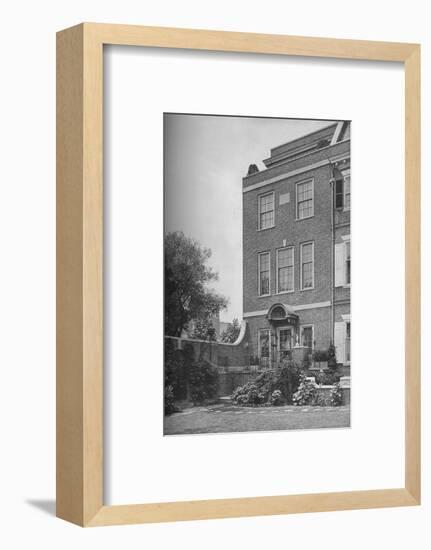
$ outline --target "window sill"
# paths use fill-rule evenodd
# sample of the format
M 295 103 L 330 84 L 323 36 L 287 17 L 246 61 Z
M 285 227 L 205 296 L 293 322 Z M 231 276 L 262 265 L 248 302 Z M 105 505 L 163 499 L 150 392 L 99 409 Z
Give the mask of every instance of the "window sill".
M 295 292 L 294 288 L 293 290 L 285 291 L 281 291 L 274 294 L 276 295 L 291 294 Z
M 301 288 L 300 290 L 301 292 L 304 291 L 314 290 L 315 289 L 314 285 L 313 287 Z
M 259 295 L 256 297 L 261 298 L 267 298 L 271 296 L 271 294 L 266 294 L 264 295 Z
M 275 228 L 275 223 L 274 225 L 263 228 L 258 228 L 257 231 L 258 232 L 269 230 Z
M 296 222 L 310 219 L 314 217 L 314 213 L 311 215 L 306 217 L 300 218 L 295 218 L 295 220 Z

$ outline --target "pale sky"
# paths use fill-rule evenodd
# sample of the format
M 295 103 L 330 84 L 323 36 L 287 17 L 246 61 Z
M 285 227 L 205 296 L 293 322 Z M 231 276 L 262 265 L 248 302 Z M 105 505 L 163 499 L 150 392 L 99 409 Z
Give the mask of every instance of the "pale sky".
M 208 263 L 219 273 L 219 280 L 211 286 L 229 299 L 229 307 L 220 314 L 221 321 L 230 321 L 235 317 L 242 320 L 242 177 L 246 175 L 249 165 L 253 163 L 264 169 L 262 160 L 269 157 L 271 148 L 331 124 L 333 121 L 234 117 L 199 115 L 167 114 L 165 118 L 165 232 L 180 230 L 213 251 Z

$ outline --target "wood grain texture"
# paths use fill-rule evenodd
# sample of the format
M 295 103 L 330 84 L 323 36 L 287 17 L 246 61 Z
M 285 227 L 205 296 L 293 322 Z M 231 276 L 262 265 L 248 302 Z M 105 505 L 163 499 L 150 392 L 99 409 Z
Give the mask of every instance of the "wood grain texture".
M 103 504 L 103 45 L 84 32 L 84 47 L 83 70 L 84 77 L 83 96 L 83 242 L 83 371 L 84 442 L 83 452 L 84 458 L 84 490 L 86 497 L 84 501 L 84 524 L 93 517 Z
M 103 80 L 102 75 L 102 45 L 88 39 L 84 31 L 84 26 L 80 25 L 57 34 L 57 516 L 83 526 L 93 517 L 103 504 L 103 311 L 103 262 L 102 145 L 103 134 L 102 123 Z
M 405 61 L 415 49 L 415 44 L 312 37 L 278 35 L 174 28 L 152 27 L 128 25 L 85 23 L 86 30 L 97 40 L 105 44 L 116 44 L 221 51 L 288 55 L 293 56 L 324 57 L 362 60 L 395 61 Z
M 420 502 L 420 49 L 418 45 L 408 44 L 165 28 L 85 23 L 57 34 L 57 515 L 66 520 L 86 526 L 172 521 L 415 505 Z M 363 60 L 399 61 L 405 63 L 406 152 L 406 363 L 406 411 L 405 488 L 369 491 L 195 501 L 116 506 L 103 506 L 103 92 L 103 44 L 113 44 L 352 59 Z
M 420 504 L 421 496 L 421 447 L 420 438 L 421 422 L 420 418 L 421 410 L 421 376 L 420 371 L 421 329 L 421 211 L 420 166 L 421 162 L 420 69 L 420 47 L 418 47 L 405 62 L 405 175 L 406 179 L 405 190 L 405 296 L 405 447 L 405 482 L 406 488 Z
M 82 261 L 83 239 L 82 223 L 83 215 L 82 193 L 83 181 L 83 118 L 82 114 L 83 78 L 82 68 L 83 50 L 83 26 L 61 32 L 57 37 L 57 189 L 56 209 L 57 223 L 57 351 L 56 395 L 57 405 L 56 433 L 57 437 L 56 500 L 57 515 L 79 525 L 83 524 L 84 489 L 83 484 L 84 466 L 82 458 L 83 450 L 83 395 L 82 390 L 84 370 L 83 365 L 83 314 Z
M 104 506 L 94 518 L 89 522 L 88 526 L 96 526 L 197 520 L 304 513 L 312 513 L 345 510 L 404 506 L 411 506 L 417 504 L 416 500 L 404 489 L 391 489 L 385 490 L 314 494 L 247 498 L 175 502 L 152 504 L 109 506 Z

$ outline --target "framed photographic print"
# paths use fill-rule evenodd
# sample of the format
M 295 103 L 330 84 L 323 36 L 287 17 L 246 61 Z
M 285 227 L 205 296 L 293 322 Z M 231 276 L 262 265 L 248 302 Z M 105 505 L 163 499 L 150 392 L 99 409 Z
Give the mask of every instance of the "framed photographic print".
M 85 23 L 57 33 L 57 516 L 83 526 L 91 526 L 418 505 L 420 496 L 420 47 L 407 44 Z

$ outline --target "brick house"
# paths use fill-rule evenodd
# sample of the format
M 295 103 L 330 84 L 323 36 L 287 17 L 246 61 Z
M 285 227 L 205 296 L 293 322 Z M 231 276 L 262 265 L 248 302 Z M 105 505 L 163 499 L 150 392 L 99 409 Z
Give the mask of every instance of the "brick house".
M 243 316 L 247 324 L 247 345 L 249 356 L 259 358 L 260 364 L 278 362 L 284 356 L 289 356 L 294 346 L 303 346 L 311 350 L 327 350 L 331 342 L 335 343 L 337 361 L 346 373 L 350 373 L 350 122 L 342 121 L 271 149 L 269 158 L 263 160 L 266 169 L 260 171 L 255 164 L 250 166 L 247 176 L 243 178 Z

